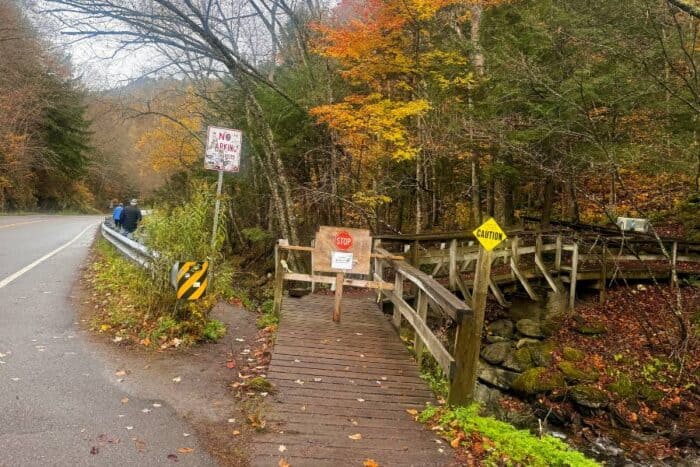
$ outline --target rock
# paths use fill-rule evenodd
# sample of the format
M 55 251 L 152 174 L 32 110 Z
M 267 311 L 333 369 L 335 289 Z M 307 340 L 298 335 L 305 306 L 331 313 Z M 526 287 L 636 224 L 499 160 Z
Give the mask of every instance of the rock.
M 579 332 L 580 334 L 593 336 L 607 333 L 606 327 L 601 323 L 595 323 L 591 324 L 581 324 L 575 327 L 575 331 Z
M 558 369 L 562 372 L 566 380 L 573 383 L 584 382 L 593 382 L 597 381 L 599 377 L 599 373 L 594 370 L 587 370 L 575 365 L 573 362 L 563 361 L 558 364 Z
M 525 347 L 510 353 L 504 360 L 500 365 L 507 369 L 518 372 L 522 372 L 527 370 L 533 367 L 529 349 Z
M 483 362 L 480 362 L 478 370 L 478 378 L 482 381 L 500 389 L 506 390 L 510 388 L 513 381 L 517 378 L 519 374 L 514 372 L 491 366 Z
M 516 325 L 517 330 L 523 335 L 527 337 L 535 338 L 539 338 L 543 337 L 541 329 L 539 323 L 527 318 L 526 319 L 522 319 L 517 322 Z
M 548 342 L 544 343 L 539 343 L 528 347 L 530 352 L 531 359 L 534 366 L 539 367 L 547 367 L 552 364 L 554 347 L 555 347 L 553 342 Z
M 558 372 L 553 373 L 548 371 L 548 369 L 543 367 L 536 367 L 526 371 L 515 378 L 510 387 L 519 392 L 530 395 L 549 392 L 556 389 L 565 387 L 564 377 Z
M 622 374 L 617 377 L 616 381 L 609 384 L 606 387 L 607 390 L 623 399 L 633 399 L 636 395 L 636 390 L 635 386 L 629 377 L 629 376 Z
M 513 336 L 514 326 L 513 322 L 509 320 L 505 319 L 501 319 L 490 323 L 487 327 L 487 333 L 491 335 L 507 338 L 511 338 Z
M 562 353 L 562 357 L 566 360 L 570 362 L 580 362 L 584 360 L 586 355 L 585 352 L 569 346 L 564 346 Z
M 481 383 L 477 382 L 475 386 L 475 390 L 474 395 L 475 400 L 481 404 L 485 407 L 497 406 L 502 397 L 502 394 L 499 390 L 491 388 Z
M 523 339 L 519 339 L 516 345 L 516 348 L 520 348 L 526 346 L 534 344 L 539 344 L 540 342 L 539 340 L 530 338 L 521 338 Z
M 571 396 L 574 402 L 580 406 L 592 409 L 597 409 L 602 407 L 608 403 L 608 397 L 605 392 L 591 386 L 577 385 L 571 391 Z
M 504 360 L 512 350 L 510 342 L 500 342 L 488 345 L 484 347 L 481 352 L 481 357 L 489 363 L 495 365 L 497 365 L 504 361 Z
M 493 343 L 504 342 L 510 342 L 508 338 L 503 337 L 495 335 L 487 335 L 485 339 L 487 342 L 493 344 Z

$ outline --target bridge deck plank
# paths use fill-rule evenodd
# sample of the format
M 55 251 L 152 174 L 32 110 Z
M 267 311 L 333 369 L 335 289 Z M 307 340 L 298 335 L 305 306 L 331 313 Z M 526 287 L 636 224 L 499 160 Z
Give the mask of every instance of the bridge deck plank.
M 310 295 L 300 299 L 284 298 L 280 328 L 268 374 L 277 391 L 267 399 L 267 413 L 268 432 L 255 440 L 251 465 L 277 466 L 282 457 L 292 466 L 344 465 L 361 466 L 366 459 L 372 458 L 381 465 L 443 466 L 452 464 L 451 451 L 445 443 L 437 443 L 435 435 L 413 419 L 407 409 L 421 410 L 427 403 L 437 403 L 425 382 L 420 379 L 416 363 L 400 340 L 396 332 L 374 302 L 374 296 L 344 296 L 341 323 L 331 322 L 332 296 Z M 357 434 L 363 436 L 355 441 L 349 437 Z

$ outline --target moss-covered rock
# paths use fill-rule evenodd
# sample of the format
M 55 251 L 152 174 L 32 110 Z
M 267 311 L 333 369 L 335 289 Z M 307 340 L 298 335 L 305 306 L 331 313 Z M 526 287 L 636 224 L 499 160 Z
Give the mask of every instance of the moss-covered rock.
M 579 334 L 594 336 L 603 334 L 607 333 L 607 328 L 601 323 L 590 323 L 588 324 L 580 324 L 574 328 Z
M 637 394 L 639 398 L 644 399 L 651 402 L 657 402 L 664 398 L 665 393 L 646 384 L 639 384 L 637 387 Z
M 512 351 L 511 342 L 499 342 L 497 343 L 490 344 L 482 348 L 481 357 L 490 364 L 497 365 L 504 361 L 506 358 Z
M 539 323 L 533 320 L 525 318 L 520 320 L 516 323 L 516 327 L 519 332 L 526 337 L 537 338 L 543 337 L 542 331 Z
M 599 373 L 594 370 L 588 370 L 576 365 L 574 362 L 563 361 L 558 364 L 558 369 L 562 372 L 566 380 L 573 383 L 584 382 L 593 382 L 597 381 L 599 377 Z
M 586 355 L 585 352 L 570 346 L 565 346 L 562 351 L 562 357 L 566 360 L 570 362 L 580 362 L 584 360 Z
M 636 397 L 636 388 L 631 379 L 626 374 L 622 374 L 617 377 L 615 381 L 607 385 L 606 389 L 612 393 L 623 399 L 632 399 Z
M 606 393 L 594 387 L 582 385 L 577 385 L 571 391 L 571 397 L 576 404 L 583 407 L 594 409 L 600 408 L 607 404 L 608 400 L 608 397 Z
M 552 363 L 555 346 L 553 342 L 544 342 L 536 345 L 529 346 L 530 353 L 532 362 L 533 362 L 534 366 L 545 367 L 550 366 Z
M 516 391 L 526 394 L 531 395 L 548 392 L 560 388 L 565 387 L 565 381 L 562 373 L 548 371 L 548 369 L 543 367 L 537 367 L 526 371 L 518 376 L 512 383 L 511 388 Z
M 505 370 L 501 368 L 495 367 L 480 360 L 477 375 L 479 380 L 495 387 L 506 390 L 510 388 L 512 383 L 518 375 L 518 373 Z
M 532 362 L 530 352 L 528 347 L 523 347 L 513 352 L 510 353 L 502 363 L 502 366 L 512 371 L 522 372 L 532 368 L 535 366 Z
M 507 319 L 502 319 L 490 323 L 487 327 L 487 333 L 491 335 L 507 338 L 511 338 L 513 336 L 514 326 L 513 322 Z

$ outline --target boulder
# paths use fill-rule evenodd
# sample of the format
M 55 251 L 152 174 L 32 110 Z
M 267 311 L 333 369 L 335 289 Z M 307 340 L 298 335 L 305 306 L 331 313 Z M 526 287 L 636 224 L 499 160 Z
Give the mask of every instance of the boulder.
M 550 366 L 552 364 L 553 356 L 553 352 L 555 347 L 554 343 L 550 341 L 536 344 L 528 347 L 530 352 L 531 359 L 533 364 L 533 366 L 546 367 Z
M 563 359 L 572 362 L 580 362 L 584 360 L 586 356 L 585 352 L 569 346 L 565 346 L 563 349 L 562 354 Z
M 536 367 L 526 371 L 515 378 L 510 387 L 519 392 L 530 395 L 549 392 L 556 389 L 565 387 L 565 382 L 561 373 L 548 371 L 548 369 L 543 367 Z
M 573 362 L 563 361 L 558 364 L 558 369 L 562 372 L 566 380 L 573 383 L 586 382 L 593 382 L 597 381 L 600 375 L 596 370 L 592 369 L 588 370 L 576 365 Z
M 501 364 L 505 368 L 514 371 L 523 372 L 534 367 L 528 347 L 523 347 L 511 353 L 507 356 Z
M 511 342 L 499 342 L 497 343 L 490 344 L 482 348 L 481 356 L 484 360 L 493 365 L 497 365 L 504 361 L 508 354 L 512 352 Z
M 534 344 L 539 344 L 540 342 L 539 340 L 530 338 L 522 338 L 517 341 L 516 348 L 522 348 L 522 347 Z
M 592 409 L 597 409 L 606 405 L 609 399 L 606 393 L 594 387 L 582 385 L 577 385 L 571 391 L 571 396 L 573 401 L 579 406 Z
M 491 343 L 505 342 L 509 342 L 511 341 L 507 338 L 495 335 L 487 335 L 485 338 L 486 342 Z
M 533 320 L 525 318 L 527 319 L 522 319 L 517 322 L 516 325 L 517 330 L 523 335 L 527 337 L 534 338 L 539 338 L 543 337 L 542 331 L 539 323 Z
M 518 375 L 518 373 L 513 372 L 492 366 L 484 362 L 480 362 L 478 370 L 478 379 L 492 386 L 505 390 L 509 389 L 512 383 Z
M 514 326 L 513 322 L 509 320 L 505 319 L 501 319 L 493 322 L 488 325 L 486 329 L 487 330 L 487 334 L 506 338 L 510 338 L 513 336 Z
M 574 328 L 580 334 L 593 336 L 598 335 L 605 334 L 607 331 L 606 327 L 601 323 L 594 323 L 590 324 L 580 324 Z

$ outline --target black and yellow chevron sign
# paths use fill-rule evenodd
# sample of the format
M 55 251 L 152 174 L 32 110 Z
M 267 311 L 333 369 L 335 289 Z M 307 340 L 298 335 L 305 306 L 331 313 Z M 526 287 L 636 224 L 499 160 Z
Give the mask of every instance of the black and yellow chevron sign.
M 196 300 L 203 297 L 206 292 L 208 281 L 207 275 L 209 264 L 208 262 L 191 262 L 182 263 L 177 274 L 177 299 L 190 300 Z

